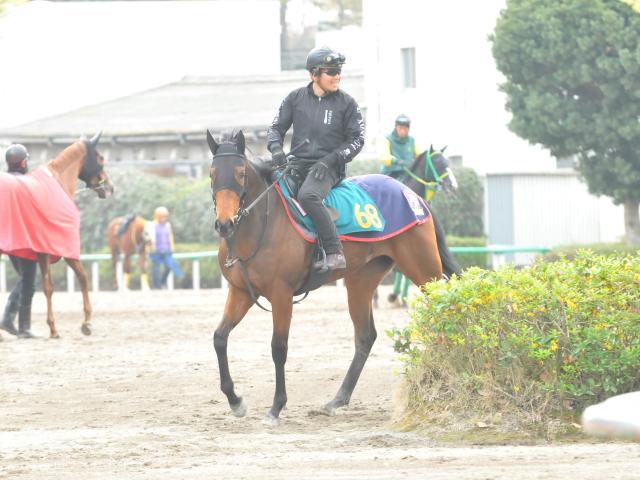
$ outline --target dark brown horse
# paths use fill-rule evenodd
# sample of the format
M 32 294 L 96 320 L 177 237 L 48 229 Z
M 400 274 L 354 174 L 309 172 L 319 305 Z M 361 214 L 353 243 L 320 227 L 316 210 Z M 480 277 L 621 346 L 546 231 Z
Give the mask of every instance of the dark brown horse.
M 73 200 L 77 192 L 77 182 L 79 178 L 84 181 L 87 189 L 95 191 L 99 198 L 105 198 L 113 193 L 113 186 L 107 174 L 104 170 L 104 158 L 96 149 L 100 136 L 100 132 L 89 140 L 82 139 L 65 148 L 55 159 L 51 160 L 43 167 L 47 175 L 56 179 L 66 194 Z M 51 338 L 59 338 L 54 319 L 52 307 L 53 283 L 50 268 L 50 254 L 37 252 L 37 260 L 41 270 L 43 290 L 47 300 L 47 324 L 49 325 Z M 73 258 L 65 258 L 66 263 L 70 266 L 77 276 L 82 291 L 84 311 L 84 320 L 81 327 L 82 332 L 86 335 L 91 335 L 91 322 L 92 309 L 89 297 L 89 284 L 87 275 L 79 259 Z M 37 232 L 37 234 L 46 236 L 48 232 Z
M 117 217 L 111 220 L 107 228 L 107 240 L 111 254 L 113 271 L 112 284 L 114 289 L 118 290 L 117 263 L 121 252 L 123 255 L 123 265 L 124 279 L 122 287 L 126 290 L 129 286 L 131 270 L 131 256 L 137 253 L 141 279 L 140 281 L 142 290 L 149 290 L 149 283 L 146 268 L 146 250 L 145 225 L 147 221 L 142 216 L 133 215 L 128 217 Z
M 411 166 L 394 177 L 406 185 L 429 204 L 437 191 L 441 190 L 447 193 L 455 192 L 459 186 L 449 160 L 444 154 L 445 147 L 441 150 L 434 150 L 432 146 L 417 156 Z M 461 269 L 445 243 L 445 232 L 434 216 L 434 223 L 438 240 L 438 246 L 441 257 L 448 257 L 443 263 L 443 272 L 448 279 L 454 274 L 461 275 Z M 407 299 L 402 297 L 409 288 L 406 277 L 398 278 L 401 273 L 396 267 L 396 275 L 394 291 L 388 297 L 388 301 L 394 305 L 397 301 L 402 306 L 407 306 Z M 377 290 L 373 300 L 377 306 Z M 403 284 L 403 292 L 401 297 L 400 284 Z
M 222 320 L 214 333 L 214 345 L 218 360 L 221 386 L 236 417 L 246 415 L 246 405 L 242 398 L 236 395 L 228 364 L 227 351 L 228 336 L 260 296 L 267 298 L 272 306 L 273 334 L 271 344 L 276 373 L 275 397 L 264 422 L 270 425 L 278 424 L 280 411 L 286 405 L 285 370 L 294 293 L 300 289 L 309 274 L 315 247 L 302 239 L 291 224 L 276 192 L 244 155 L 245 143 L 242 131 L 224 138 L 219 144 L 208 130 L 207 138 L 213 157 L 210 173 L 216 217 L 215 226 L 222 238 L 218 256 L 221 270 L 230 285 Z M 335 397 L 323 409 L 329 415 L 348 403 L 377 335 L 372 312 L 372 296 L 379 283 L 395 262 L 417 286 L 441 278 L 443 271 L 432 217 L 428 217 L 424 223 L 418 224 L 398 235 L 375 243 L 343 242 L 348 268 L 326 276 L 326 283 L 343 277 L 348 294 L 349 311 L 355 331 L 355 353 L 345 378 Z

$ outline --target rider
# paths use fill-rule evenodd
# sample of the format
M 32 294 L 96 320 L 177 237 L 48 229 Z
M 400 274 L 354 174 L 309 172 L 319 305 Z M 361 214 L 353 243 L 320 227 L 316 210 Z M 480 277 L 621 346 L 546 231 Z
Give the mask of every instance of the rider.
M 416 156 L 421 153 L 416 144 L 414 137 L 409 134 L 411 122 L 408 116 L 401 114 L 395 119 L 395 126 L 393 131 L 383 139 L 380 151 L 381 173 L 385 174 L 397 179 L 405 173 L 404 168 L 410 168 Z
M 31 331 L 31 315 L 32 301 L 35 291 L 35 279 L 37 267 L 37 262 L 29 259 L 9 256 L 10 260 L 20 277 L 19 281 L 10 293 L 4 312 L 0 328 L 5 331 L 20 338 L 36 338 Z M 12 144 L 7 149 L 5 155 L 9 173 L 15 175 L 25 175 L 28 169 L 27 164 L 29 157 L 27 149 L 22 144 Z M 18 331 L 14 325 L 14 319 L 18 314 Z
M 296 151 L 296 165 L 301 171 L 304 180 L 296 197 L 314 222 L 322 245 L 326 253 L 326 263 L 320 260 L 313 265 L 316 270 L 335 270 L 346 268 L 346 261 L 336 228 L 323 201 L 329 191 L 345 177 L 345 164 L 353 159 L 363 148 L 365 126 L 360 108 L 352 97 L 339 88 L 342 67 L 346 57 L 327 46 L 311 49 L 306 60 L 306 68 L 310 74 L 310 83 L 289 93 L 281 104 L 268 132 L 268 149 L 271 153 L 275 165 L 280 166 L 288 162 L 283 150 L 284 136 L 293 125 L 292 150 Z
M 396 179 L 401 179 L 405 173 L 405 168 L 410 168 L 414 160 L 420 153 L 413 136 L 409 135 L 411 121 L 409 117 L 401 113 L 395 120 L 394 130 L 383 139 L 380 153 L 381 169 L 381 173 L 388 175 Z M 393 293 L 389 297 L 394 301 L 399 298 L 401 302 L 405 303 L 408 296 L 408 292 L 410 285 L 409 281 L 399 270 L 395 269 Z

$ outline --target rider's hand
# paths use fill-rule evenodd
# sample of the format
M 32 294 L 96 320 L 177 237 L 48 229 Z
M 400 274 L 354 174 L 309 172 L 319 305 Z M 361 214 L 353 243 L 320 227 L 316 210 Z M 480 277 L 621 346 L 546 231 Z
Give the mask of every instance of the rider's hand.
M 325 178 L 329 171 L 329 167 L 325 163 L 321 161 L 317 161 L 309 170 L 309 174 L 313 176 L 316 180 L 321 181 Z
M 281 146 L 277 145 L 274 145 L 271 151 L 273 164 L 278 167 L 283 165 L 285 164 L 287 160 L 285 155 Z

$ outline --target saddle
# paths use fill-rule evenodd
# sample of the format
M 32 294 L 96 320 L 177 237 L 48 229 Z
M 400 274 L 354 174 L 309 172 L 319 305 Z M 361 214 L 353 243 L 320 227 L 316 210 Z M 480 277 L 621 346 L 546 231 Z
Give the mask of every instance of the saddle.
M 136 218 L 136 214 L 130 214 L 125 217 L 124 218 L 119 227 L 116 233 L 116 238 L 120 238 L 127 230 L 132 221 Z

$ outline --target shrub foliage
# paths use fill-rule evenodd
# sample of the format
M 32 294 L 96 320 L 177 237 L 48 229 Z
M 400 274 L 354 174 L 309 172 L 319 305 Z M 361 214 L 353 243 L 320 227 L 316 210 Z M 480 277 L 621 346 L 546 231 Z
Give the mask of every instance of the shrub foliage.
M 636 390 L 640 387 L 640 312 L 640 263 L 637 256 L 627 255 L 601 256 L 582 250 L 573 261 L 539 262 L 520 271 L 508 265 L 494 272 L 471 267 L 462 278 L 428 284 L 423 288 L 424 295 L 416 301 L 412 320 L 406 328 L 390 330 L 396 350 L 403 353 L 409 393 L 409 410 L 441 420 L 453 414 L 459 419 L 495 418 L 495 414 L 511 413 L 516 421 L 525 424 L 541 424 L 566 418 L 574 418 L 584 407 L 616 394 Z

